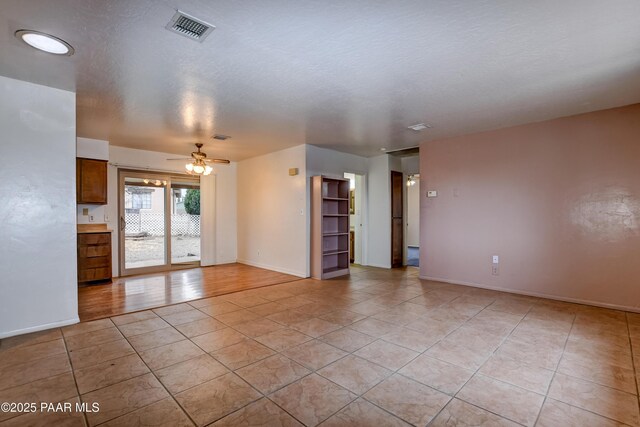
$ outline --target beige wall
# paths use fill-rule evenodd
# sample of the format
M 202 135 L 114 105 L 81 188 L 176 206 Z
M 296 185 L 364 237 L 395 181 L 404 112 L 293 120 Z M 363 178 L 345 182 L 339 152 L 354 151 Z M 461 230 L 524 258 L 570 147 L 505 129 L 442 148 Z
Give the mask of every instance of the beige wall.
M 244 160 L 238 163 L 237 203 L 238 221 L 238 262 L 303 277 L 309 277 L 309 263 L 306 201 L 307 197 L 305 161 L 305 145 L 300 145 L 295 147 Z M 299 173 L 295 176 L 289 176 L 289 168 L 299 168 Z
M 422 144 L 420 148 L 421 174 L 421 276 L 518 292 L 634 309 L 640 310 L 640 104 L 630 106 Z M 492 275 L 491 255 L 500 255 L 499 276 Z M 425 198 L 426 190 L 438 190 L 438 198 Z

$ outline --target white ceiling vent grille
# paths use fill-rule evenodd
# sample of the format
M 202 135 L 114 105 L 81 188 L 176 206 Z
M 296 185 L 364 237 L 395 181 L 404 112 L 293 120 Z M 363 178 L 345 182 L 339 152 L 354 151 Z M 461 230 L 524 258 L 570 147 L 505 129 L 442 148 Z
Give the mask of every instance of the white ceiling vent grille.
M 215 29 L 215 26 L 178 10 L 167 25 L 166 28 L 171 31 L 194 40 L 201 42 Z

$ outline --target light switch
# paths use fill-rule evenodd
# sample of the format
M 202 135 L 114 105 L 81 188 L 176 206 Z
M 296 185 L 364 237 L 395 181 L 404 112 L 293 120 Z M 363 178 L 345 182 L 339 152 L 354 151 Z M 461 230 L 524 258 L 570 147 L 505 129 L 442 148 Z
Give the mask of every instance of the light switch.
M 435 190 L 431 190 L 427 191 L 427 197 L 431 198 L 432 197 L 437 197 L 437 191 Z
M 493 255 L 492 260 L 493 263 L 495 264 L 499 263 L 499 256 L 497 255 Z

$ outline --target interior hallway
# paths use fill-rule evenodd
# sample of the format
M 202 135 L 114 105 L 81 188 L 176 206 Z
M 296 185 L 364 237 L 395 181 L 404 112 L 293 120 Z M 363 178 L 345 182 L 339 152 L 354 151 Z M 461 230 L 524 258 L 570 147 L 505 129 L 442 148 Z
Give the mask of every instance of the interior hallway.
M 266 425 L 385 426 L 499 425 L 503 426 L 640 425 L 635 371 L 640 367 L 640 315 L 417 279 L 417 269 L 385 270 L 355 266 L 349 278 L 329 281 L 301 280 L 66 327 L 0 341 L 0 401 L 27 401 L 31 399 L 100 403 L 100 412 L 81 414 L 0 414 L 0 425 L 25 425 L 32 421 L 53 424 L 65 420 L 71 425 L 146 425 L 163 421 L 173 426 L 208 425 Z

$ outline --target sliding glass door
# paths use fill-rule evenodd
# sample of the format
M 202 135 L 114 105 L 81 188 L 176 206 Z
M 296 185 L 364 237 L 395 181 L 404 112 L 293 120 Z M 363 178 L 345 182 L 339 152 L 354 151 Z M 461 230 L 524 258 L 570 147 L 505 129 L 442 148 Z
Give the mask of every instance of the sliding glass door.
M 199 263 L 200 259 L 200 191 L 199 180 L 174 177 L 171 182 L 171 260 L 172 264 L 177 265 Z
M 194 177 L 148 172 L 120 170 L 119 174 L 120 244 L 120 275 L 126 275 L 171 270 L 169 269 L 199 266 L 200 256 L 200 210 L 199 179 Z

